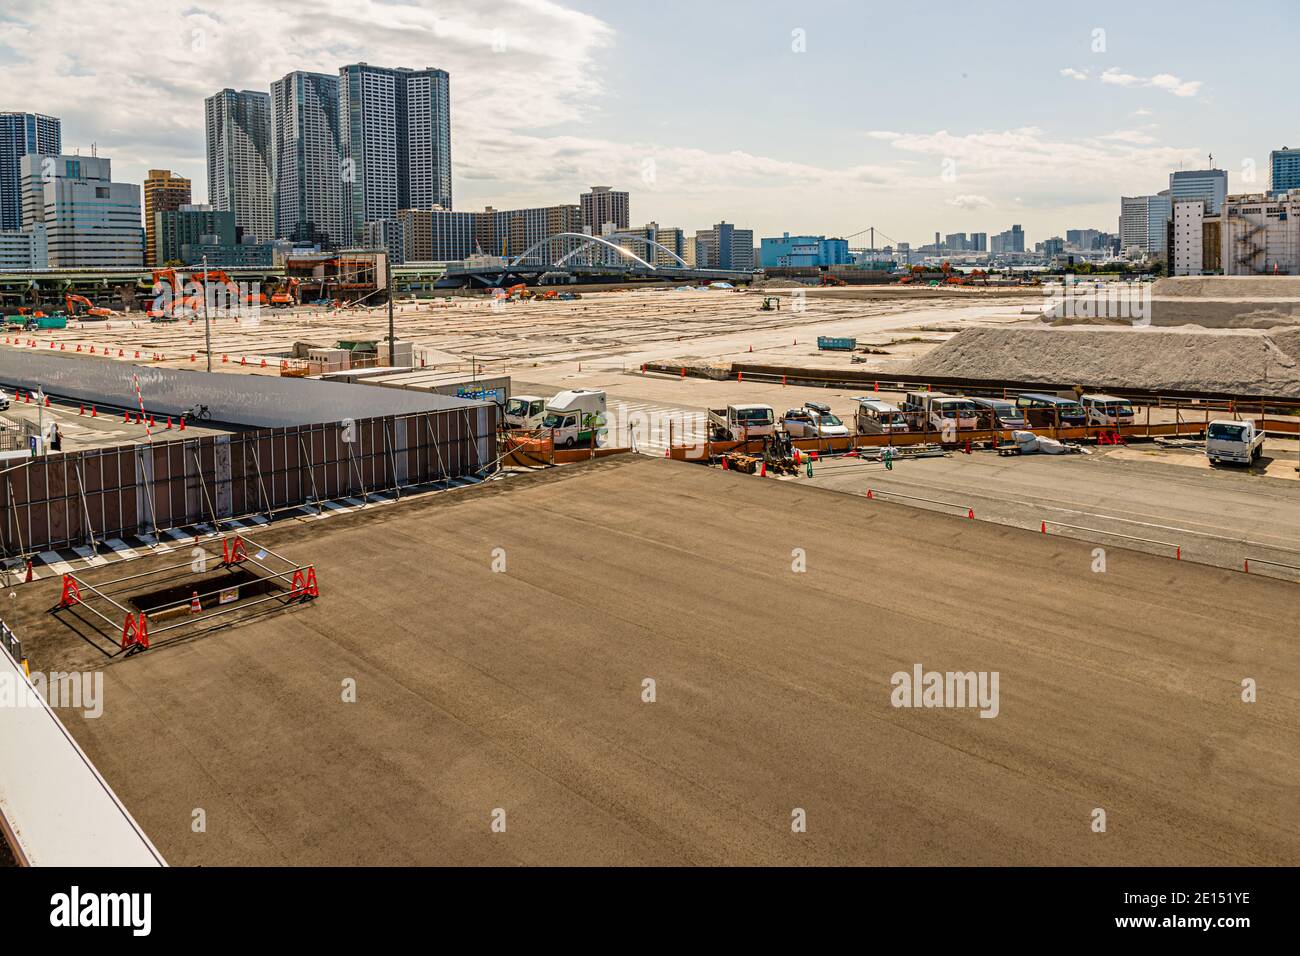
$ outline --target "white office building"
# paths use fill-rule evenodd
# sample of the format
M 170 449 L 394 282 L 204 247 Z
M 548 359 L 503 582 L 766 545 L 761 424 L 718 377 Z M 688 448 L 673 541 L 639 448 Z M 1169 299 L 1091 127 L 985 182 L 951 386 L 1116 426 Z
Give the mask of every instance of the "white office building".
M 0 272 L 16 272 L 23 273 L 48 269 L 48 251 L 46 230 L 43 223 L 36 223 L 28 230 L 0 232 Z
M 1220 219 L 1221 263 L 1224 275 L 1300 275 L 1300 188 L 1275 199 L 1266 194 L 1248 194 L 1227 197 Z
M 226 89 L 204 100 L 209 204 L 218 212 L 234 212 L 236 227 L 241 230 L 244 238 L 265 242 L 275 238 L 272 165 L 271 100 L 267 93 Z
M 1121 251 L 1127 254 L 1137 253 L 1151 257 L 1163 256 L 1166 250 L 1167 238 L 1167 226 L 1172 214 L 1171 193 L 1167 190 L 1155 195 L 1131 197 L 1122 197 L 1119 226 Z
M 89 268 L 137 268 L 143 266 L 145 237 L 141 216 L 141 188 L 138 184 L 112 183 L 110 159 L 101 157 L 28 155 L 22 158 L 23 230 L 29 231 L 39 224 L 45 227 L 49 269 Z
M 1201 199 L 1179 199 L 1173 203 L 1173 235 L 1174 247 L 1171 257 L 1172 275 L 1191 276 L 1203 274 L 1205 257 L 1203 240 L 1206 215 L 1206 202 Z

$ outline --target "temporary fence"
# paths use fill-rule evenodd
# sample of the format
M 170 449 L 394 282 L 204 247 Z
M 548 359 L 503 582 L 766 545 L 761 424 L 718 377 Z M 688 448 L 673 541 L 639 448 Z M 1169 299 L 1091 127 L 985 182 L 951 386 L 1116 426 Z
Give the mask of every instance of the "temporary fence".
M 274 602 L 281 607 L 318 598 L 320 593 L 314 565 L 297 563 L 240 534 L 223 538 L 220 559 L 209 565 L 207 549 L 198 548 L 200 555 L 181 562 L 156 565 L 142 571 L 106 579 L 95 579 L 97 570 L 64 573 L 60 600 L 55 613 L 91 614 L 90 626 L 116 644 L 120 652 L 134 653 L 179 636 L 176 632 L 208 625 L 212 620 Z
M 340 498 L 387 491 L 399 495 L 413 486 L 487 473 L 497 461 L 496 408 L 485 405 L 441 409 L 402 415 L 275 428 L 63 453 L 27 460 L 0 473 L 0 545 L 5 556 L 22 556 L 57 547 L 93 546 L 97 540 L 202 524 L 219 527 L 223 520 L 265 514 Z

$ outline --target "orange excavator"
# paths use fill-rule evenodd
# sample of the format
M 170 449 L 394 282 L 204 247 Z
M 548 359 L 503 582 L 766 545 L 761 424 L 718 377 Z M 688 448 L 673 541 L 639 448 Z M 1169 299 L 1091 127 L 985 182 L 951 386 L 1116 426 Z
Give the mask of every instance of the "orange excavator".
M 82 316 L 90 318 L 108 318 L 116 314 L 111 310 L 95 306 L 89 299 L 83 296 L 68 293 L 65 298 L 66 309 L 71 316 L 75 317 Z M 85 312 L 79 312 L 78 307 L 82 308 Z
M 270 303 L 273 308 L 286 308 L 300 304 L 299 291 L 301 283 L 299 279 L 294 277 L 290 277 L 285 281 L 279 284 L 271 296 Z

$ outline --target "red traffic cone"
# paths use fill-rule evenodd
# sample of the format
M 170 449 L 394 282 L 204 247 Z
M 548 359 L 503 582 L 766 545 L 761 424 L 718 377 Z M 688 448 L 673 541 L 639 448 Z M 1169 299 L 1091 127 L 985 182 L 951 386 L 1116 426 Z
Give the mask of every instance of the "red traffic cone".
M 186 426 L 185 425 L 185 421 L 183 417 L 179 421 L 179 431 L 184 431 Z
M 92 408 L 91 417 L 93 418 L 97 418 L 97 407 L 92 404 Z
M 150 414 L 148 420 L 148 424 L 150 428 L 154 427 L 155 423 L 154 418 L 152 414 Z
M 200 613 L 202 609 L 201 603 L 197 594 L 197 591 L 193 591 L 190 606 L 190 610 L 192 614 Z
M 26 563 L 25 583 L 28 583 L 34 580 L 33 564 L 29 558 Z
M 725 456 L 721 458 L 721 466 L 722 470 L 729 470 L 728 465 L 728 461 Z
M 869 499 L 873 499 L 874 497 L 873 493 L 871 489 L 867 490 L 866 498 Z
M 973 508 L 969 508 L 967 518 L 973 520 L 974 520 Z
M 170 416 L 168 416 L 166 425 L 165 430 L 170 430 L 174 427 Z
M 84 416 L 85 414 L 84 408 L 84 404 L 79 405 L 79 416 Z
M 1040 533 L 1046 534 L 1046 523 L 1044 519 L 1041 524 L 1040 529 Z
M 760 463 L 760 470 L 759 477 L 766 477 L 767 470 L 765 460 Z
M 44 403 L 44 407 L 50 407 L 50 400 L 48 396 L 48 394 L 45 398 Z

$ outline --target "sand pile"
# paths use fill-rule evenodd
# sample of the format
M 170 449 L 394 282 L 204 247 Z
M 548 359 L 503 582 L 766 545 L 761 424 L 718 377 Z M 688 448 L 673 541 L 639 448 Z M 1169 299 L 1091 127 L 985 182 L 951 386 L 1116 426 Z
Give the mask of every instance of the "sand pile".
M 1167 331 L 1158 329 L 1097 327 L 1085 329 L 1012 329 L 977 328 L 963 331 L 925 356 L 911 363 L 905 370 L 917 374 L 976 378 L 1069 383 L 1092 388 L 1123 387 L 1212 391 L 1244 395 L 1300 397 L 1300 328 L 1267 333 L 1254 331 L 1212 332 Z
M 1235 299 L 1267 299 L 1278 298 L 1300 300 L 1300 276 L 1177 276 L 1161 278 L 1153 284 L 1152 294 L 1156 297 Z

